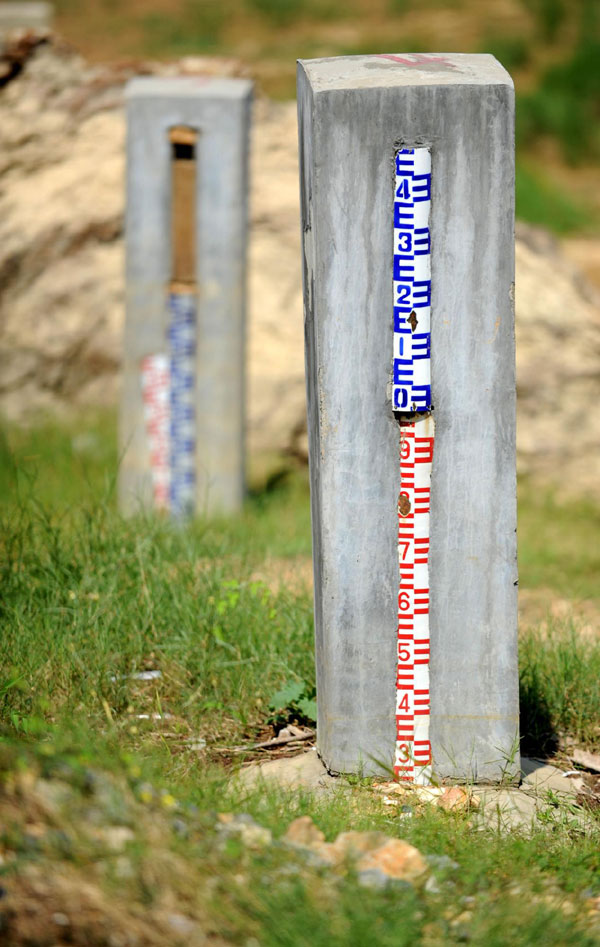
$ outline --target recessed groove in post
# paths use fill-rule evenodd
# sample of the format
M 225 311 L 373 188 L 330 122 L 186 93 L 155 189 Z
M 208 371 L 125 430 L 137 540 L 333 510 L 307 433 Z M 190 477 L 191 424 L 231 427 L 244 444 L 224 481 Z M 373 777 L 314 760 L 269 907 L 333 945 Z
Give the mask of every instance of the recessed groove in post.
M 197 299 L 196 284 L 199 276 L 196 266 L 196 219 L 201 210 L 197 205 L 197 183 L 198 167 L 197 130 L 186 126 L 175 126 L 168 131 L 171 145 L 171 220 L 172 266 L 168 303 L 170 322 L 168 333 L 170 354 L 170 484 L 169 504 L 171 512 L 176 516 L 190 515 L 194 512 L 196 479 L 195 464 L 196 441 L 195 390 L 195 363 L 197 343 L 197 322 L 196 313 Z
M 169 130 L 169 139 L 171 143 L 171 227 L 172 257 L 171 290 L 179 293 L 184 286 L 194 285 L 197 279 L 196 266 L 196 215 L 199 210 L 196 206 L 197 190 L 196 186 L 197 168 L 197 130 L 184 126 L 175 126 Z
M 396 149 L 394 158 L 393 247 L 393 406 L 400 420 L 400 491 L 398 501 L 398 554 L 399 572 L 396 695 L 396 739 L 394 771 L 400 780 L 427 784 L 431 778 L 432 760 L 429 729 L 430 709 L 429 661 L 430 657 L 429 600 L 429 533 L 431 476 L 435 426 L 431 412 L 431 334 L 432 308 L 430 215 L 431 211 L 432 165 L 430 149 L 424 147 L 405 147 Z

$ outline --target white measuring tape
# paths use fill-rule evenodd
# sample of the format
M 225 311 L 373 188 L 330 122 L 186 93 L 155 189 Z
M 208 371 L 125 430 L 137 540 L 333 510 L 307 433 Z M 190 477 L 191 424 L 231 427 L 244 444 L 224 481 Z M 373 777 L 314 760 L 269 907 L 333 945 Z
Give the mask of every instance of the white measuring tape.
M 170 376 L 169 359 L 166 354 L 149 355 L 142 360 L 141 369 L 142 392 L 144 407 L 144 414 L 152 477 L 154 505 L 156 509 L 169 509 L 170 481 Z
M 146 427 L 149 448 L 155 509 L 169 509 L 174 515 L 188 515 L 194 512 L 195 484 L 195 407 L 194 400 L 196 312 L 196 296 L 191 293 L 170 293 L 169 298 L 169 354 L 162 353 L 148 356 L 142 360 L 141 375 Z
M 430 329 L 431 323 L 431 245 L 429 224 L 431 204 L 431 156 L 428 148 L 409 148 L 396 151 L 395 166 L 393 286 L 394 303 L 393 370 L 393 407 L 400 415 L 400 489 L 398 503 L 398 547 L 399 569 L 397 672 L 396 681 L 396 737 L 394 771 L 401 780 L 427 784 L 431 777 L 429 678 L 430 637 L 429 632 L 429 525 L 431 473 L 434 444 L 434 425 L 431 409 Z
M 192 293 L 173 293 L 169 294 L 169 308 L 171 316 L 169 335 L 171 361 L 170 368 L 170 405 L 171 409 L 170 430 L 170 464 L 171 468 L 170 503 L 171 512 L 175 515 L 190 515 L 194 513 L 195 490 L 195 405 L 194 401 L 196 337 L 196 295 Z

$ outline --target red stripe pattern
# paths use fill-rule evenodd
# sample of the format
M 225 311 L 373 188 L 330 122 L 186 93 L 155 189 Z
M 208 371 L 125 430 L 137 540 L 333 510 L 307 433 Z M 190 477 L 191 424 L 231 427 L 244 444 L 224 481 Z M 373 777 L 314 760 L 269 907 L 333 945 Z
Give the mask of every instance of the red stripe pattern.
M 429 533 L 430 487 L 434 440 L 434 427 L 432 414 L 413 420 L 403 420 L 400 425 L 400 491 L 398 503 L 398 546 L 399 570 L 397 672 L 396 679 L 396 722 L 395 773 L 403 781 L 427 784 L 431 776 L 431 748 L 429 738 L 429 654 Z
M 141 371 L 143 400 L 153 485 L 154 501 L 156 509 L 168 509 L 171 476 L 170 465 L 170 371 L 168 358 L 165 354 L 149 355 L 142 360 Z

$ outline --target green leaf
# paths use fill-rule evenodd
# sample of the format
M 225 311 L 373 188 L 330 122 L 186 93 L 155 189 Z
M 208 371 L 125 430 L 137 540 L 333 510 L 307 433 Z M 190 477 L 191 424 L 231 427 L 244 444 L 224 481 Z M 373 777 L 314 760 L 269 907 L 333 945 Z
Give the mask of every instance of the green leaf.
M 291 705 L 296 704 L 306 691 L 306 685 L 304 681 L 288 681 L 285 685 L 270 698 L 269 707 L 274 710 L 277 710 L 290 707 Z
M 315 698 L 308 698 L 304 697 L 298 701 L 298 708 L 306 719 L 315 722 L 317 718 L 317 706 Z

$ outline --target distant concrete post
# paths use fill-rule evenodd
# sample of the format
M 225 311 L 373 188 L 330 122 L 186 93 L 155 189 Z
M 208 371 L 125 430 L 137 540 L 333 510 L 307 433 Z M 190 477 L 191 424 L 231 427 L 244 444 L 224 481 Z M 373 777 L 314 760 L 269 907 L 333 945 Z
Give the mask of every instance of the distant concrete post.
M 314 568 L 319 753 L 331 771 L 373 773 L 393 767 L 399 777 L 425 783 L 431 776 L 493 782 L 518 772 L 518 717 L 514 323 L 514 98 L 511 78 L 491 55 L 387 55 L 300 61 L 298 79 L 307 382 Z
M 252 84 L 247 80 L 188 78 L 136 78 L 127 85 L 126 317 L 120 431 L 121 457 L 119 492 L 121 509 L 128 514 L 142 508 L 165 508 L 174 515 L 228 513 L 240 508 L 244 494 L 245 338 L 245 294 L 249 124 Z

